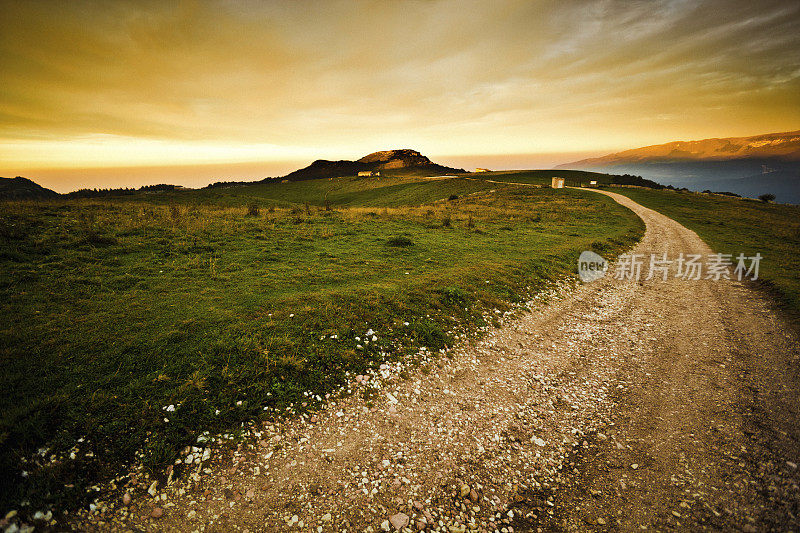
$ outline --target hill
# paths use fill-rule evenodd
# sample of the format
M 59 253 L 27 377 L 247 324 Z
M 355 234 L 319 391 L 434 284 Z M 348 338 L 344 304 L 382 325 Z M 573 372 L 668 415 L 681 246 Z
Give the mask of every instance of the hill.
M 767 193 L 776 194 L 778 201 L 788 203 L 800 203 L 800 130 L 747 137 L 706 139 L 697 141 L 679 141 L 628 150 L 596 158 L 586 159 L 558 166 L 564 168 L 638 174 L 663 184 L 695 190 L 725 190 L 752 197 Z
M 134 458 L 159 479 L 171 465 L 178 479 L 190 466 L 176 462 L 186 445 L 196 445 L 203 432 L 234 434 L 252 422 L 303 413 L 321 404 L 324 397 L 346 391 L 352 376 L 380 371 L 381 364 L 428 364 L 458 338 L 491 329 L 540 291 L 572 274 L 580 251 L 593 248 L 611 257 L 628 248 L 641 234 L 642 224 L 634 214 L 607 198 L 582 190 L 527 187 L 462 178 L 435 180 L 399 177 L 349 178 L 264 183 L 216 189 L 140 191 L 103 200 L 68 198 L 63 202 L 10 202 L 0 210 L 0 359 L 2 363 L 0 408 L 0 511 L 15 510 L 26 517 L 41 509 L 84 509 L 98 497 L 91 489 L 100 478 L 111 479 Z M 392 157 L 374 156 L 382 164 Z
M 352 176 L 364 171 L 379 171 L 383 174 L 396 175 L 403 173 L 411 173 L 415 174 L 426 173 L 430 175 L 464 173 L 466 170 L 448 167 L 434 163 L 427 157 L 414 150 L 408 149 L 397 149 L 393 150 L 374 152 L 356 161 L 344 160 L 335 161 L 325 160 L 316 160 L 308 166 L 290 173 L 283 178 L 292 181 L 348 176 Z
M 642 147 L 600 157 L 581 160 L 569 165 L 585 166 L 605 165 L 638 161 L 693 160 L 721 160 L 763 158 L 773 158 L 800 161 L 800 130 L 791 132 L 775 133 L 748 137 L 726 138 L 717 138 L 694 141 L 677 141 L 664 144 Z
M 565 185 L 576 187 L 589 186 L 593 181 L 600 185 L 632 185 L 642 187 L 659 189 L 665 186 L 653 181 L 634 175 L 627 174 L 621 175 L 578 170 L 550 169 L 538 170 L 524 170 L 492 171 L 469 174 L 466 176 L 484 180 L 491 180 L 495 182 L 518 183 L 523 183 L 536 185 L 549 186 L 553 177 L 561 177 L 565 179 Z
M 59 194 L 49 189 L 45 188 L 26 178 L 20 176 L 13 178 L 4 178 L 0 177 L 0 200 L 15 200 L 42 199 L 57 198 Z

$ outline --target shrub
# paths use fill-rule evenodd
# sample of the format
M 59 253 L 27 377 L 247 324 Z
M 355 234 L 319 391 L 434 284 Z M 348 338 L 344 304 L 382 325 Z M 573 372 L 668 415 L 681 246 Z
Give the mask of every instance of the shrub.
M 449 202 L 450 201 L 458 200 L 459 198 L 460 197 L 456 194 L 451 194 L 448 198 Z
M 247 215 L 250 216 L 256 216 L 256 217 L 260 215 L 260 208 L 258 204 L 254 203 L 250 203 L 248 206 L 247 211 Z
M 422 319 L 414 322 L 412 326 L 416 339 L 421 345 L 433 350 L 437 350 L 445 348 L 448 344 L 450 340 L 446 333 L 442 331 L 441 327 L 435 322 L 429 319 Z
M 462 307 L 466 305 L 470 302 L 470 295 L 463 289 L 456 287 L 445 287 L 439 291 L 441 295 L 441 300 L 443 304 L 455 307 Z
M 181 210 L 179 206 L 175 204 L 171 204 L 169 207 L 169 211 L 171 219 L 175 222 L 180 222 L 182 218 Z
M 450 213 L 446 214 L 442 220 L 442 227 L 446 227 L 447 228 L 451 227 L 451 218 Z
M 774 201 L 776 197 L 774 194 L 768 194 L 770 193 L 766 194 L 763 194 L 758 197 L 762 202 L 768 203 Z
M 413 245 L 413 243 L 409 237 L 405 236 L 397 236 L 390 238 L 386 243 L 391 246 L 402 247 L 407 247 Z

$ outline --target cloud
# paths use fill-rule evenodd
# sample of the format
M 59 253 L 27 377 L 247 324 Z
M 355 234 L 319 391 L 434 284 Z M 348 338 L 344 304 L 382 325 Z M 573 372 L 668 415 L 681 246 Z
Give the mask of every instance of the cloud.
M 23 142 L 46 151 L 48 142 L 75 149 L 70 161 L 91 161 L 97 152 L 86 148 L 86 136 L 101 135 L 120 140 L 135 138 L 161 143 L 284 146 L 293 154 L 299 145 L 323 154 L 355 156 L 366 150 L 400 145 L 449 154 L 615 149 L 682 138 L 746 134 L 796 128 L 800 117 L 800 36 L 800 5 L 795 2 L 703 1 L 481 2 L 446 0 L 398 2 L 122 2 L 0 2 L 4 31 L 0 33 L 0 71 L 5 72 L 0 94 L 0 159 L 12 160 Z M 123 162 L 134 163 L 137 154 L 129 153 Z

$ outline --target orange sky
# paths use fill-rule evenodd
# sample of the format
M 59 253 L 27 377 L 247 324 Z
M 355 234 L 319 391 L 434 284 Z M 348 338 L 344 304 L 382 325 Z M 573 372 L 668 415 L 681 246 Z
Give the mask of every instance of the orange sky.
M 599 153 L 670 141 L 757 134 L 800 129 L 800 2 L 794 1 L 501 1 L 485 2 L 420 0 L 408 2 L 120 1 L 0 1 L 0 176 L 26 175 L 58 190 L 136 183 L 136 175 L 80 169 L 146 166 L 176 183 L 199 184 L 171 168 L 244 162 L 253 175 L 274 175 L 317 158 L 355 158 L 380 149 L 411 147 L 444 162 L 473 161 L 465 156 L 507 156 L 486 161 L 525 162 L 512 154 Z M 142 171 L 140 182 L 156 178 Z

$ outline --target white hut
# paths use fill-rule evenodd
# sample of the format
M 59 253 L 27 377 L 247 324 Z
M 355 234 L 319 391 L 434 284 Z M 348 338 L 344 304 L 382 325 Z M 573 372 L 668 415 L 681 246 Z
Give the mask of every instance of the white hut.
M 565 178 L 561 177 L 552 177 L 551 182 L 551 187 L 554 188 L 564 188 Z

